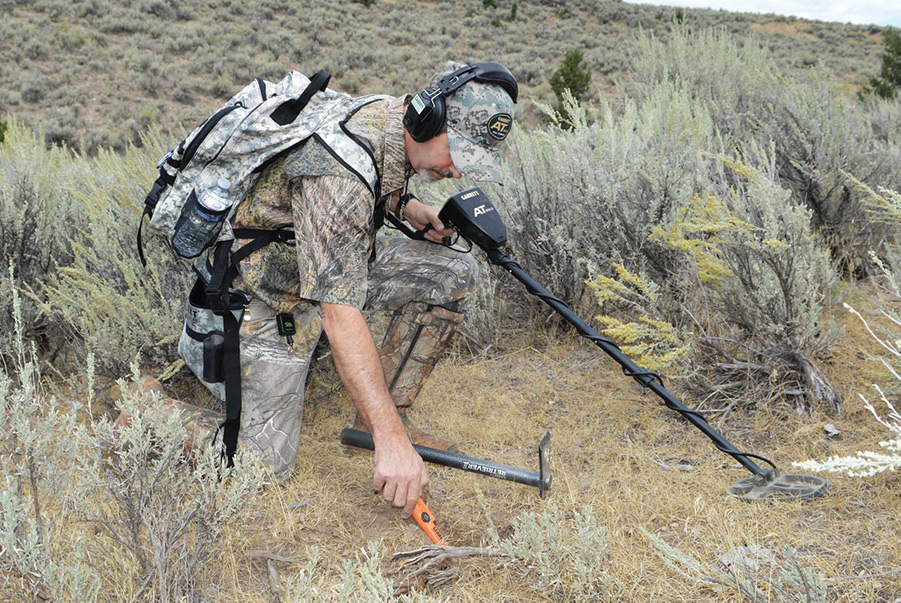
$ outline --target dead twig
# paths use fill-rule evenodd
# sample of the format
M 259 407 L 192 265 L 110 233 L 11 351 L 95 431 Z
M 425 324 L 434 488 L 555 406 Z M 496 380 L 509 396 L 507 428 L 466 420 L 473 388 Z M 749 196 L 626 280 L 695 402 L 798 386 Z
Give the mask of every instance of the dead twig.
M 267 559 L 267 567 L 271 593 L 270 599 L 270 603 L 279 603 L 284 599 L 279 585 L 280 581 L 278 571 L 272 559 Z
M 876 579 L 901 574 L 901 568 L 896 568 L 896 569 L 880 573 L 857 576 L 845 576 L 834 578 L 827 578 L 826 581 L 830 583 L 854 580 L 861 580 Z
M 260 550 L 251 550 L 246 555 L 251 558 L 256 558 L 269 560 L 288 563 L 299 563 L 301 560 L 295 558 L 285 557 L 274 553 L 270 551 Z
M 447 547 L 435 545 L 429 545 L 413 551 L 395 553 L 391 560 L 395 562 L 401 562 L 397 572 L 401 575 L 394 581 L 394 589 L 396 594 L 403 594 L 417 587 L 436 586 L 446 583 L 456 576 L 457 570 L 449 565 L 453 559 L 469 557 L 510 557 L 507 553 L 488 547 Z

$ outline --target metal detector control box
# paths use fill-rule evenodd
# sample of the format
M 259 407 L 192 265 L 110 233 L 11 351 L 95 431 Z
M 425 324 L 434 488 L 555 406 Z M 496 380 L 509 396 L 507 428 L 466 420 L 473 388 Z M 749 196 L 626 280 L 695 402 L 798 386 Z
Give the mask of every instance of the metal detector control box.
M 443 224 L 456 228 L 461 235 L 484 250 L 496 249 L 504 245 L 507 239 L 505 227 L 496 209 L 487 196 L 480 188 L 476 187 L 459 192 L 447 200 L 439 213 L 439 218 Z

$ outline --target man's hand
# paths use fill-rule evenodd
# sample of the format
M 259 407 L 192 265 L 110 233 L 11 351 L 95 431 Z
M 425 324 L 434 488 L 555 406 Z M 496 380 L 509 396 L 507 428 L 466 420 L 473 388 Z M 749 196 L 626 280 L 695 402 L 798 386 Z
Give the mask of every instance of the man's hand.
M 378 353 L 369 328 L 360 310 L 352 306 L 321 302 L 323 327 L 329 339 L 336 367 L 356 407 L 372 434 L 375 447 L 375 470 L 373 484 L 386 501 L 403 510 L 402 518 L 410 517 L 423 489 L 428 483 L 428 476 L 423 462 L 411 443 L 386 385 Z
M 404 218 L 417 230 L 423 229 L 426 225 L 431 224 L 433 228 L 424 234 L 425 238 L 430 241 L 436 243 L 441 243 L 444 237 L 449 237 L 454 235 L 454 230 L 445 226 L 438 217 L 439 208 L 425 204 L 414 198 L 408 202 L 403 211 Z
M 399 437 L 389 442 L 379 442 L 375 440 L 375 469 L 373 483 L 374 489 L 382 494 L 383 498 L 395 507 L 403 508 L 401 515 L 405 520 L 410 517 L 416 504 L 429 480 L 422 459 L 412 446 L 405 432 Z

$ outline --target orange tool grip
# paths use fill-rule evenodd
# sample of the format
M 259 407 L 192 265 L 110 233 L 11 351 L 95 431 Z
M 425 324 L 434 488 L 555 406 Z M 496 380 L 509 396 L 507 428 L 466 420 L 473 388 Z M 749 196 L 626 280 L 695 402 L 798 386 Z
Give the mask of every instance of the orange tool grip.
M 439 532 L 435 523 L 435 517 L 421 497 L 414 508 L 413 515 L 415 520 L 420 527 L 429 537 L 434 544 L 443 546 L 447 546 L 447 543 Z

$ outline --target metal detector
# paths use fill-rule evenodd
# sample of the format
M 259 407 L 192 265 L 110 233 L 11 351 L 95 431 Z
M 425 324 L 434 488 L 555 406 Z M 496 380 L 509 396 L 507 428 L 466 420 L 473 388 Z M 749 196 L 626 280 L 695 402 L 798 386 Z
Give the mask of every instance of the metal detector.
M 506 229 L 496 209 L 482 190 L 476 187 L 461 192 L 449 198 L 439 213 L 440 220 L 446 225 L 455 228 L 460 235 L 486 252 L 491 263 L 502 267 L 524 284 L 528 292 L 542 300 L 574 326 L 580 335 L 593 342 L 622 366 L 624 373 L 659 396 L 667 407 L 679 413 L 712 440 L 716 448 L 732 457 L 754 475 L 742 480 L 727 489 L 729 493 L 745 501 L 766 499 L 783 501 L 812 499 L 823 495 L 828 481 L 819 477 L 781 473 L 774 463 L 763 457 L 738 450 L 712 427 L 701 414 L 686 407 L 664 387 L 662 379 L 658 374 L 640 367 L 627 357 L 613 341 L 602 336 L 576 315 L 566 303 L 552 295 L 526 273 L 518 263 L 508 257 L 501 248 L 506 242 Z M 760 468 L 752 459 L 757 459 L 771 465 L 769 469 Z

